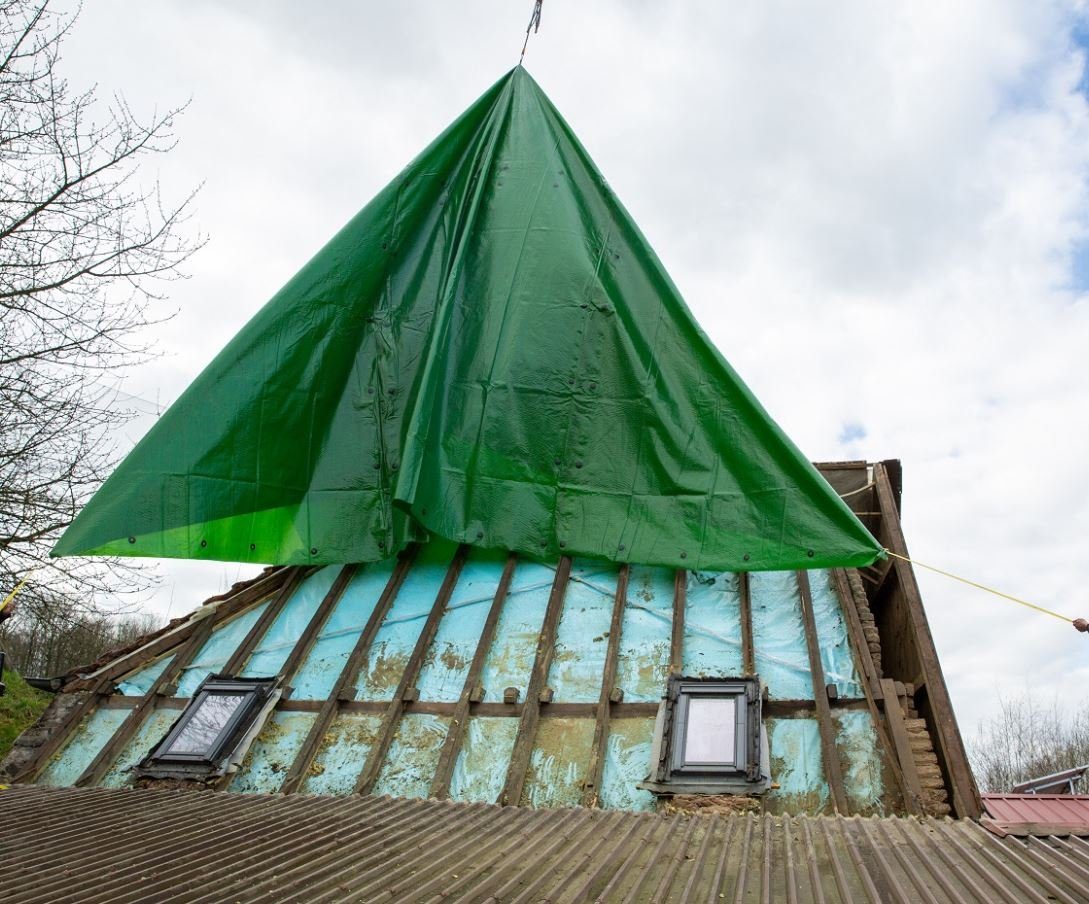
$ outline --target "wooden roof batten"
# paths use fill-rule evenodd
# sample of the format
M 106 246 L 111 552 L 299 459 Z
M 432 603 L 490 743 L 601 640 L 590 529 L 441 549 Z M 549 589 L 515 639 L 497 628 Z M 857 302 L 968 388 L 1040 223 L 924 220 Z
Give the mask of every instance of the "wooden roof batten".
M 480 677 L 518 561 L 509 554 L 457 703 L 415 700 L 412 693 L 420 665 L 431 652 L 437 628 L 469 548 L 459 547 L 422 633 L 392 701 L 356 701 L 354 684 L 369 653 L 370 646 L 412 564 L 415 546 L 403 553 L 327 700 L 291 700 L 290 682 L 355 572 L 343 568 L 281 669 L 284 688 L 276 710 L 318 713 L 279 790 L 286 793 L 300 791 L 325 733 L 340 712 L 382 713 L 379 742 L 361 769 L 357 792 L 373 790 L 403 712 L 452 716 L 431 784 L 431 796 L 447 797 L 470 714 L 517 716 L 519 727 L 501 798 L 506 803 L 520 803 L 539 718 L 546 715 L 594 718 L 595 724 L 582 790 L 583 805 L 597 806 L 604 749 L 608 742 L 610 718 L 653 715 L 654 703 L 626 703 L 614 679 L 627 591 L 627 565 L 617 573 L 605 662 L 597 703 L 552 703 L 546 686 L 572 563 L 566 556 L 556 568 L 526 699 L 517 703 L 484 702 Z M 839 568 L 831 572 L 864 693 L 863 699 L 831 699 L 817 668 L 813 668 L 815 629 L 806 573 L 799 573 L 798 582 L 814 691 L 814 700 L 771 700 L 766 707 L 768 716 L 815 715 L 821 730 L 822 757 L 836 811 L 849 813 L 831 714 L 841 708 L 868 708 L 898 793 L 908 813 L 926 813 L 926 797 L 904 729 L 903 693 L 926 721 L 955 815 L 971 816 L 977 798 L 951 709 L 941 716 L 941 693 L 945 687 L 929 631 L 919 632 L 926 619 L 915 585 L 915 607 L 910 604 L 911 565 L 897 562 L 887 566 L 884 575 L 867 589 L 883 643 L 884 673 L 871 656 L 847 573 Z M 300 565 L 264 573 L 203 606 L 182 623 L 154 636 L 72 683 L 83 695 L 60 727 L 50 734 L 31 767 L 16 776 L 16 781 L 29 782 L 88 715 L 100 706 L 131 709 L 121 726 L 78 777 L 79 786 L 98 785 L 154 708 L 181 708 L 186 701 L 172 696 L 179 677 L 213 629 L 273 597 L 232 657 L 232 664 L 240 670 L 292 593 L 314 568 Z M 893 475 L 899 476 L 898 464 L 837 464 L 838 481 L 850 480 L 853 505 L 881 516 L 874 524 L 891 549 L 904 549 Z M 687 571 L 674 573 L 668 668 L 675 675 L 683 669 Z M 113 681 L 134 668 L 171 653 L 175 659 L 141 698 L 112 697 Z M 736 585 L 740 604 L 740 646 L 745 673 L 756 671 L 748 574 L 738 574 Z M 907 641 L 888 643 L 903 624 L 911 630 Z

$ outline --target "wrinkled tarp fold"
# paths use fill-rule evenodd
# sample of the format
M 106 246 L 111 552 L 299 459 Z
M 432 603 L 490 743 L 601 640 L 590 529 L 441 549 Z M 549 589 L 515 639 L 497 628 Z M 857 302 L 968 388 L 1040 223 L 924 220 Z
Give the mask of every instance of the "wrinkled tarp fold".
M 881 553 L 874 539 L 767 415 L 694 321 L 661 264 L 569 128 L 529 75 L 520 66 L 496 83 L 329 242 L 241 331 L 128 455 L 64 535 L 54 554 L 111 554 L 296 564 L 375 561 L 432 532 L 448 539 L 548 558 L 569 554 L 695 569 L 756 570 L 869 564 Z

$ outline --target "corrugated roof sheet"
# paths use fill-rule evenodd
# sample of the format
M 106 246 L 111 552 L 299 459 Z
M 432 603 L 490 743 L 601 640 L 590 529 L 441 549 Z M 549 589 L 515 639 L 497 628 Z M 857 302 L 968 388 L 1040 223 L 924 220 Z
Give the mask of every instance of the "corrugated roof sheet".
M 999 827 L 1015 830 L 1018 825 L 1061 826 L 1071 828 L 1079 828 L 1089 835 L 1089 795 L 999 794 L 985 794 L 982 798 L 986 814 Z
M 376 797 L 267 796 L 192 792 L 18 787 L 0 791 L 4 835 L 0 853 L 0 899 L 10 902 L 259 901 L 536 902 L 715 902 L 725 901 L 852 902 L 1089 902 L 1089 843 L 1077 837 L 999 838 L 970 821 L 756 816 L 667 816 L 575 809 L 546 811 Z

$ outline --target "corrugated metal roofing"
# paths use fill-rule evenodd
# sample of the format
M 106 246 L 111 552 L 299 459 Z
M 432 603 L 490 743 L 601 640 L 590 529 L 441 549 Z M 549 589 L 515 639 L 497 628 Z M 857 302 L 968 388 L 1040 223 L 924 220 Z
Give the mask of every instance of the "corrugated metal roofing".
M 0 899 L 11 902 L 260 901 L 534 902 L 718 902 L 723 901 L 870 902 L 1089 902 L 1089 843 L 1077 837 L 998 838 L 971 821 L 823 817 L 671 816 L 573 809 L 547 811 L 377 797 L 267 796 L 192 792 L 18 787 L 0 791 L 4 835 L 0 855 Z
M 1028 824 L 1079 827 L 1089 835 L 1089 795 L 997 794 L 987 794 L 982 796 L 985 812 L 1000 827 L 1013 829 L 1019 824 Z

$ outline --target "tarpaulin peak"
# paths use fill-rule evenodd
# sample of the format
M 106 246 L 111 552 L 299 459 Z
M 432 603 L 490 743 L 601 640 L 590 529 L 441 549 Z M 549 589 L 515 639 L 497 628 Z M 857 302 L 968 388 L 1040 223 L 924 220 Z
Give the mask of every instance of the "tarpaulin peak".
M 658 259 L 563 119 L 524 68 L 516 67 L 485 93 L 343 228 L 233 339 L 125 458 L 64 535 L 53 554 L 106 554 L 299 564 L 376 561 L 429 534 L 548 559 L 567 554 L 692 569 L 759 570 L 867 565 L 880 555 L 879 546 L 845 504 L 779 429 L 698 327 Z

